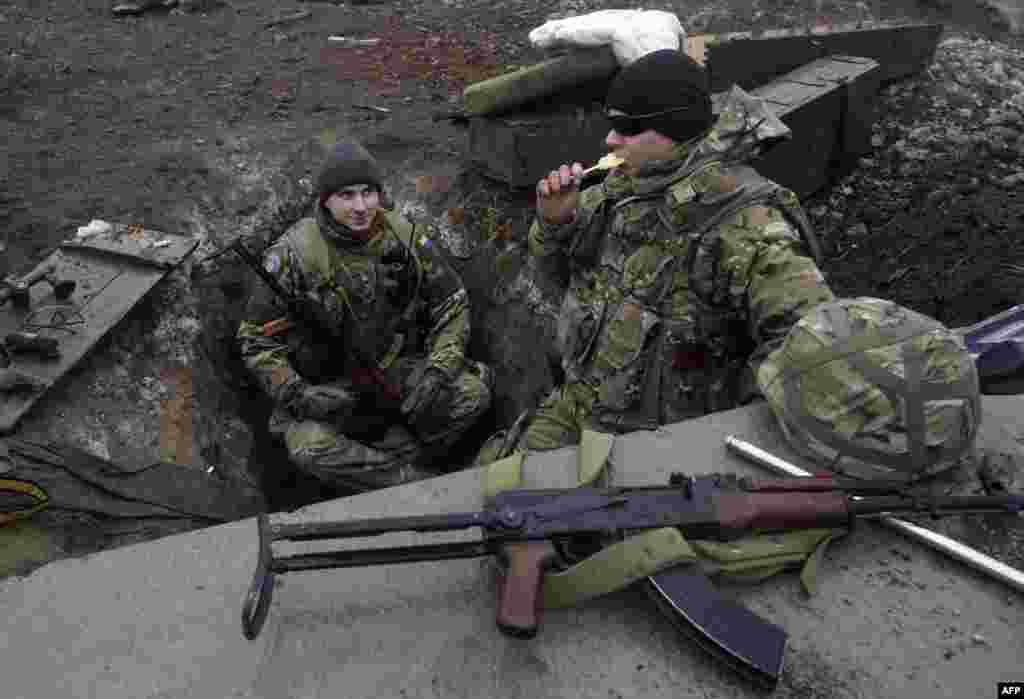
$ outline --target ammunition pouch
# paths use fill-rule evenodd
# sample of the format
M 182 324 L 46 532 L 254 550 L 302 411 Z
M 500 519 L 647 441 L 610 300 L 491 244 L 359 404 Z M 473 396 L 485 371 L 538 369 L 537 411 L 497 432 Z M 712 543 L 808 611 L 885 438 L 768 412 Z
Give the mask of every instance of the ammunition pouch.
M 604 431 L 616 434 L 622 434 L 643 430 L 656 430 L 663 423 L 662 406 L 662 385 L 663 359 L 665 336 L 664 330 L 659 323 L 653 330 L 648 346 L 643 349 L 641 357 L 635 361 L 639 366 L 630 367 L 633 371 L 628 374 L 624 371 L 622 379 L 626 380 L 636 375 L 640 376 L 639 392 L 627 402 L 623 401 L 598 399 L 594 406 L 592 417 L 593 423 Z M 615 386 L 614 378 L 605 381 L 602 390 Z

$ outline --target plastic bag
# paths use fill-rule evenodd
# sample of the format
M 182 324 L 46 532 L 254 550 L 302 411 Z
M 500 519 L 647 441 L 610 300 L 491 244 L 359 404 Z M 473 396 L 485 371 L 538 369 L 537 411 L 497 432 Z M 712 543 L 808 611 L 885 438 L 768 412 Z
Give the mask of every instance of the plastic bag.
M 531 31 L 528 38 L 535 47 L 543 49 L 559 48 L 569 46 L 592 47 L 610 44 L 620 65 L 625 66 L 643 56 L 656 50 L 669 49 L 679 50 L 685 46 L 686 33 L 675 14 L 664 11 L 624 10 L 603 10 L 579 16 L 549 21 Z

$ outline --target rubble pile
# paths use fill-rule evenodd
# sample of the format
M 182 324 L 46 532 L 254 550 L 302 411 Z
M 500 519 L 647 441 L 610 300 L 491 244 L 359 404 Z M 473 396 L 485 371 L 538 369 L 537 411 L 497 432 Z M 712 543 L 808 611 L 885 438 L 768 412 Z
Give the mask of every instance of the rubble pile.
M 955 325 L 969 324 L 1021 300 L 1022 272 L 1014 267 L 1024 263 L 1024 123 L 1024 51 L 983 39 L 954 36 L 941 41 L 930 68 L 912 79 L 888 86 L 881 94 L 872 140 L 875 152 L 860 160 L 860 166 L 829 191 L 807 202 L 810 216 L 831 250 L 826 266 L 835 289 L 842 294 L 884 295 Z M 872 257 L 884 268 L 869 278 L 859 272 Z

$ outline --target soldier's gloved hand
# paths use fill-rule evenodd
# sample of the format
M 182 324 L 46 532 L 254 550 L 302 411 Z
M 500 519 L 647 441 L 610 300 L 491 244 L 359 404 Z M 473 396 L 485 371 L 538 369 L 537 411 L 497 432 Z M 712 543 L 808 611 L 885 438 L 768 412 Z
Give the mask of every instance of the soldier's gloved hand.
M 291 403 L 292 410 L 299 416 L 312 419 L 323 419 L 329 417 L 340 417 L 350 413 L 355 407 L 358 402 L 357 396 L 351 392 L 341 387 L 327 384 L 309 385 L 301 389 Z
M 401 413 L 407 416 L 420 414 L 434 402 L 443 387 L 446 380 L 445 374 L 439 369 L 435 367 L 426 367 L 413 386 L 412 390 L 401 405 Z

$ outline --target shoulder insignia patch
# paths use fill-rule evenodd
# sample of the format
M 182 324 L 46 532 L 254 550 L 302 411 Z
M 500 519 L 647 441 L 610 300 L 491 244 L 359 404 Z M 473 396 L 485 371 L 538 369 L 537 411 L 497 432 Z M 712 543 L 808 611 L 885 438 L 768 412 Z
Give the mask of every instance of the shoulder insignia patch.
M 277 252 L 271 252 L 266 255 L 264 262 L 264 269 L 271 274 L 278 274 L 282 267 L 282 263 L 281 254 Z

